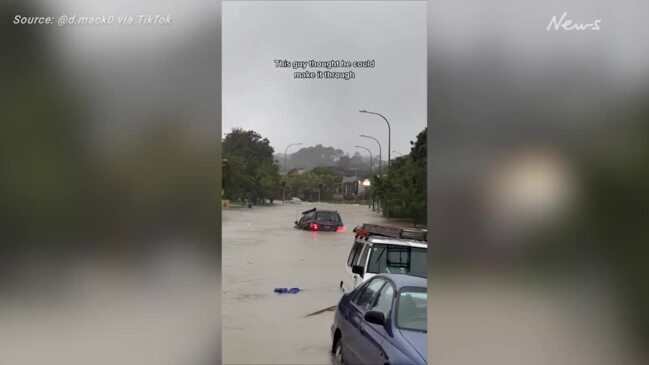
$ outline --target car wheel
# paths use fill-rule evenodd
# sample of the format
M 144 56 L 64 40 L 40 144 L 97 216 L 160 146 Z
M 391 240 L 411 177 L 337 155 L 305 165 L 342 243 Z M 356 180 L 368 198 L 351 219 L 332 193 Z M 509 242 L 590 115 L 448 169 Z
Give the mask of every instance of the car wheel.
M 343 350 L 343 345 L 342 338 L 339 338 L 334 345 L 334 348 L 332 352 L 332 364 L 335 365 L 343 365 L 344 363 Z

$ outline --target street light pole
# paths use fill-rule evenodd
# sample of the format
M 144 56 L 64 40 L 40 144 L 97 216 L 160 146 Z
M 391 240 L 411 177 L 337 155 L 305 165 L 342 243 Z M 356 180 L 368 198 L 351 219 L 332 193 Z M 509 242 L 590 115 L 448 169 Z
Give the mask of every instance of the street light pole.
M 372 180 L 372 163 L 373 159 L 372 155 L 371 150 L 365 147 L 356 145 L 355 148 L 360 148 L 365 150 L 369 153 L 370 157 L 369 170 L 370 180 Z M 365 198 L 365 190 L 366 188 L 364 184 L 363 186 L 363 194 L 362 199 L 364 202 Z
M 371 151 L 367 148 L 362 146 L 358 146 L 357 144 L 356 148 L 360 148 L 365 150 L 369 153 L 370 157 L 370 161 L 369 168 L 370 180 L 372 176 L 372 161 L 373 159 Z
M 303 145 L 303 143 L 299 142 L 301 143 L 293 143 L 288 145 L 285 150 L 284 159 L 284 167 L 285 173 L 287 173 L 286 166 L 287 157 L 287 153 L 288 149 L 292 146 L 299 145 Z
M 358 136 L 362 137 L 372 139 L 378 144 L 379 148 L 379 176 L 381 175 L 382 159 L 381 145 L 378 139 L 374 138 L 374 137 L 362 134 Z
M 391 157 L 390 153 L 391 149 L 391 129 L 390 124 L 387 119 L 382 115 L 378 113 L 368 111 L 364 109 L 359 111 L 362 113 L 365 113 L 377 115 L 383 118 L 385 121 L 388 127 L 388 168 L 390 167 L 391 163 Z M 389 220 L 390 215 L 389 214 L 389 208 L 387 208 L 386 211 L 386 215 Z
M 293 143 L 288 145 L 285 150 L 284 159 L 284 166 L 285 174 L 288 175 L 288 171 L 286 169 L 287 154 L 289 147 L 297 145 L 301 145 L 304 144 L 300 142 L 298 143 Z M 282 203 L 283 205 L 286 200 L 285 191 L 286 191 L 286 187 L 284 185 L 283 190 L 283 195 Z
M 390 166 L 391 156 L 390 157 L 391 145 L 391 129 L 390 124 L 386 118 L 382 115 L 378 113 L 365 110 L 362 110 L 359 112 L 377 115 L 383 118 L 387 124 L 388 128 L 388 167 Z

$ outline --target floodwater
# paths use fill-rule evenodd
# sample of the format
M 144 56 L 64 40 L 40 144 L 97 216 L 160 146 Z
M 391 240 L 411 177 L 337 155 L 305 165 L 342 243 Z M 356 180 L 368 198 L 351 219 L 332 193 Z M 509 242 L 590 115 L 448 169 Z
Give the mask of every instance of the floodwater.
M 366 206 L 318 203 L 318 208 L 339 210 L 346 228 L 346 232 L 311 232 L 294 229 L 293 224 L 302 211 L 312 208 L 314 203 L 305 203 L 245 208 L 227 208 L 223 210 L 222 283 L 222 358 L 224 364 L 331 364 L 329 353 L 331 346 L 330 329 L 334 312 L 329 311 L 306 318 L 307 314 L 335 305 L 342 296 L 338 286 L 341 280 L 349 281 L 345 269 L 346 261 L 353 242 L 353 227 L 366 222 L 383 222 L 383 218 Z M 304 290 L 297 294 L 277 294 L 272 291 L 277 287 L 297 287 Z

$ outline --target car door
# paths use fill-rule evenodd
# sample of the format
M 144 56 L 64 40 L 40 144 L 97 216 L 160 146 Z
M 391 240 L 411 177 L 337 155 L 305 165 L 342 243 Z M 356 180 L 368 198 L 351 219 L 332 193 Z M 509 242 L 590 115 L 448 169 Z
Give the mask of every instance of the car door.
M 385 363 L 389 360 L 384 347 L 388 333 L 385 326 L 369 323 L 364 320 L 366 344 L 362 346 L 359 352 L 359 356 L 362 363 L 370 364 Z M 387 321 L 389 320 L 395 297 L 395 290 L 392 284 L 388 281 L 380 290 L 372 302 L 368 310 L 382 312 Z
M 368 281 L 372 277 L 367 275 L 365 268 L 365 262 L 367 259 L 368 252 L 370 251 L 371 246 L 369 243 L 361 241 L 361 246 L 359 252 L 354 261 L 352 265 L 357 266 L 361 266 L 363 269 L 363 275 L 354 274 L 354 287 L 360 286 L 363 283 Z
M 352 273 L 352 266 L 357 264 L 362 252 L 365 248 L 365 243 L 359 240 L 355 241 L 347 261 L 346 271 L 351 279 L 351 284 L 350 288 L 353 289 L 360 285 L 364 281 L 357 274 Z
M 376 296 L 380 291 L 382 287 L 386 282 L 383 278 L 374 278 L 364 286 L 363 290 L 353 299 L 350 308 L 349 317 L 348 321 L 350 326 L 346 339 L 350 354 L 353 359 L 350 363 L 366 364 L 368 355 L 376 346 L 372 344 L 372 340 L 367 334 L 368 324 L 363 317 L 373 303 Z

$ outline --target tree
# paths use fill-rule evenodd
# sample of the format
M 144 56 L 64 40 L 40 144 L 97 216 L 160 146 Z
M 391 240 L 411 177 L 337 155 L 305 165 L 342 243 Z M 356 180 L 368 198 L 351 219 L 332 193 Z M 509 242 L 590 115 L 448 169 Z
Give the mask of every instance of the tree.
M 332 199 L 341 180 L 342 176 L 328 167 L 318 166 L 309 171 L 303 173 L 299 173 L 295 170 L 291 170 L 284 178 L 286 183 L 287 190 L 291 195 L 303 197 L 308 197 L 310 192 L 322 188 L 320 192 L 320 197 L 323 201 Z
M 351 160 L 348 155 L 343 155 L 337 161 L 335 166 L 339 167 L 341 169 L 345 170 L 349 169 L 349 168 L 351 164 Z
M 411 142 L 412 147 L 410 153 L 392 161 L 385 177 L 374 177 L 371 191 L 372 197 L 379 197 L 389 209 L 391 217 L 411 218 L 415 224 L 425 222 L 427 206 L 426 166 L 427 160 L 427 128 L 418 134 L 416 140 Z
M 318 186 L 322 185 L 321 199 L 326 200 L 332 200 L 335 193 L 342 178 L 342 176 L 328 167 L 316 167 L 309 172 L 317 177 L 317 182 Z
M 224 165 L 224 188 L 226 197 L 233 200 L 240 200 L 247 199 L 256 203 L 266 198 L 273 198 L 280 189 L 279 167 L 274 160 L 273 155 L 274 150 L 270 145 L 268 140 L 252 130 L 248 131 L 235 127 L 225 138 L 223 142 L 223 159 L 227 161 Z

